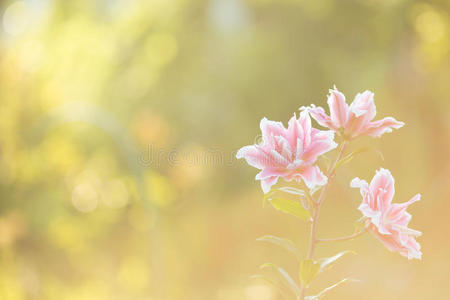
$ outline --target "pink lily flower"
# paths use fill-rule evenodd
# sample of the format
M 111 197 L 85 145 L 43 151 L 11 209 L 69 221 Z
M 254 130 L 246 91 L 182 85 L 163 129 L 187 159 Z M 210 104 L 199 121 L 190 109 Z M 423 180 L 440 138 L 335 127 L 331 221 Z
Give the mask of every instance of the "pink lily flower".
M 376 121 L 372 121 L 376 114 L 376 107 L 374 103 L 374 93 L 367 91 L 357 94 L 354 100 L 349 106 L 346 102 L 344 94 L 339 91 L 335 88 L 330 90 L 327 102 L 330 110 L 330 116 L 327 115 L 322 107 L 316 107 L 312 105 L 309 107 L 302 107 L 301 110 L 307 110 L 316 121 L 322 126 L 329 128 L 342 135 L 347 139 L 352 139 L 363 135 L 367 135 L 373 137 L 378 137 L 387 132 L 392 132 L 392 128 L 397 129 L 402 127 L 404 123 L 398 121 L 391 117 L 387 117 Z
M 362 203 L 358 208 L 367 219 L 368 230 L 375 236 L 391 251 L 398 252 L 409 259 L 415 258 L 420 260 L 422 255 L 420 249 L 420 244 L 414 239 L 422 234 L 420 232 L 407 227 L 411 219 L 411 215 L 405 211 L 410 204 L 420 200 L 421 195 L 417 194 L 409 201 L 399 204 L 391 204 L 395 192 L 394 185 L 394 179 L 389 170 L 381 168 L 376 173 L 369 185 L 365 180 L 354 178 L 349 185 L 354 188 L 360 188 L 360 192 L 363 198 Z
M 287 181 L 295 180 L 299 181 L 303 180 L 308 188 L 312 188 L 317 185 L 323 185 L 327 182 L 327 178 L 320 170 L 318 166 L 314 165 L 318 156 L 334 149 L 337 145 L 334 141 L 334 131 L 322 131 L 311 127 L 311 119 L 306 111 L 300 113 L 299 119 L 294 115 L 289 121 L 287 130 L 281 122 L 270 121 L 265 118 L 261 119 L 260 126 L 262 133 L 262 142 L 258 144 L 246 146 L 240 149 L 237 153 L 236 158 L 244 158 L 248 164 L 261 170 L 256 176 L 255 180 L 260 180 L 263 192 L 268 193 L 280 176 Z

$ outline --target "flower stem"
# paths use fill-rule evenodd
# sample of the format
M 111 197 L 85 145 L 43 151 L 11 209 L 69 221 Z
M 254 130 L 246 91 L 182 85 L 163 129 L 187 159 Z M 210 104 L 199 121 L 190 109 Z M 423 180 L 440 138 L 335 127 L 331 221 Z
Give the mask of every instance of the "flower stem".
M 314 205 L 313 210 L 313 214 L 310 234 L 310 238 L 309 247 L 306 259 L 312 259 L 313 257 L 316 244 L 319 240 L 316 237 L 318 225 L 318 221 L 320 213 L 320 210 L 325 198 L 325 196 L 331 180 L 334 176 L 336 171 L 336 166 L 343 156 L 347 142 L 343 141 L 340 145 L 338 149 L 338 153 L 336 158 L 333 164 L 328 170 L 326 175 L 328 179 L 327 183 L 323 187 L 317 200 L 317 201 L 313 202 Z M 304 300 L 305 295 L 306 287 L 302 285 L 300 289 L 299 300 Z

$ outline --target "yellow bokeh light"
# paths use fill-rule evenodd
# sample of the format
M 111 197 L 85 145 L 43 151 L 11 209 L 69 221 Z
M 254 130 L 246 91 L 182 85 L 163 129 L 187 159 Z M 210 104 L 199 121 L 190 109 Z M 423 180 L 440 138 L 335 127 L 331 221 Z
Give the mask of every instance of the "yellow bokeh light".
M 20 62 L 20 67 L 24 72 L 33 73 L 37 71 L 42 66 L 45 56 L 45 49 L 43 44 L 38 41 L 28 40 L 22 44 L 18 50 L 18 54 Z
M 122 262 L 118 272 L 117 277 L 118 282 L 128 290 L 136 292 L 140 292 L 150 285 L 150 279 L 149 265 L 145 262 L 141 261 L 134 257 L 126 257 Z
M 83 234 L 83 230 L 73 219 L 58 217 L 50 222 L 48 229 L 49 235 L 52 242 L 59 247 L 76 253 L 84 250 L 87 245 L 86 245 Z
M 78 150 L 78 147 L 70 137 L 66 136 L 60 132 L 51 134 L 51 135 L 45 139 L 42 145 L 42 154 L 46 156 L 48 160 L 49 165 L 57 170 L 64 172 L 66 172 L 79 165 L 79 161 L 81 160 L 80 154 Z
M 6 269 L 0 272 L 0 299 L 11 300 L 25 300 L 26 298 L 25 292 L 22 288 L 21 283 L 17 277 L 18 276 L 10 276 L 10 272 L 14 271 Z M 4 271 L 10 271 L 7 273 Z
M 113 179 L 105 184 L 102 194 L 102 202 L 107 206 L 111 208 L 120 208 L 124 206 L 128 203 L 129 194 L 126 186 L 122 180 L 118 179 Z
M 173 203 L 175 199 L 175 191 L 169 180 L 164 176 L 154 171 L 150 171 L 145 174 L 145 179 L 147 190 L 149 196 L 151 201 L 158 206 L 163 207 L 167 206 Z
M 140 232 L 147 232 L 154 227 L 156 221 L 156 217 L 155 213 L 147 210 L 141 205 L 135 205 L 129 210 L 128 217 L 128 221 L 132 228 Z
M 98 196 L 98 192 L 92 184 L 87 183 L 83 183 L 76 186 L 75 187 L 72 192 L 72 203 L 75 208 L 79 211 L 85 213 L 94 211 L 97 208 L 99 195 Z
M 149 62 L 156 67 L 160 67 L 168 63 L 174 59 L 178 51 L 178 45 L 177 41 L 174 36 L 168 33 L 154 33 L 147 39 L 145 47 L 145 54 Z
M 9 35 L 15 36 L 25 31 L 29 25 L 30 17 L 29 7 L 25 1 L 17 1 L 10 4 L 5 11 L 3 15 L 3 27 L 6 33 L 11 34 Z
M 160 115 L 147 110 L 137 114 L 132 123 L 132 130 L 138 141 L 143 145 L 151 145 L 157 147 L 162 147 L 166 146 L 170 139 L 171 128 L 167 121 Z
M 438 12 L 432 9 L 426 9 L 419 14 L 416 18 L 415 23 L 415 28 L 423 40 L 430 43 L 434 43 L 437 42 L 446 36 L 447 32 L 446 24 L 445 24 L 444 20 Z
M 25 234 L 26 228 L 23 216 L 18 212 L 10 212 L 4 216 L 0 217 L 0 248 L 3 246 L 8 246 L 13 244 L 14 242 Z
M 67 295 L 66 300 L 81 300 L 79 299 L 88 300 L 103 300 L 109 299 L 109 295 L 108 288 L 106 287 L 104 282 L 98 281 L 92 281 L 78 287 L 72 288 Z
M 246 300 L 268 300 L 273 299 L 272 296 L 272 289 L 269 287 L 265 285 L 251 285 L 253 286 L 248 286 L 245 290 Z

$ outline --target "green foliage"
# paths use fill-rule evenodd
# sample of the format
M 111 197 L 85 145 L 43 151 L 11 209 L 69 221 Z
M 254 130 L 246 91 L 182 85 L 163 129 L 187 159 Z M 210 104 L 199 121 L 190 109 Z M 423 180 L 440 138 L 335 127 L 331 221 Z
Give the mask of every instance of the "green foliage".
M 272 190 L 265 194 L 264 193 L 263 200 L 263 208 L 265 205 L 271 198 L 275 193 L 276 191 L 276 189 L 272 189 Z
M 337 162 L 336 166 L 335 167 L 336 170 L 340 167 L 348 163 L 353 160 L 354 157 L 358 154 L 369 151 L 374 151 L 380 156 L 381 160 L 385 161 L 384 160 L 384 157 L 382 153 L 378 150 L 371 147 L 362 147 L 350 153 Z
M 358 280 L 346 278 L 326 288 L 316 295 L 310 296 L 305 297 L 305 300 L 316 300 L 322 297 L 329 291 L 333 289 L 338 286 L 347 281 L 356 281 Z
M 333 256 L 319 259 L 320 260 L 307 259 L 300 261 L 300 280 L 305 287 L 320 273 L 324 271 L 330 267 L 333 263 L 346 254 L 350 253 L 357 254 L 353 251 L 345 250 Z
M 266 263 L 262 265 L 261 264 L 260 269 L 271 268 L 275 269 L 281 276 L 283 280 L 284 285 L 288 288 L 297 296 L 300 294 L 300 288 L 295 282 L 289 274 L 282 268 L 272 263 Z
M 319 272 L 321 268 L 320 264 L 318 262 L 311 259 L 305 259 L 307 260 L 302 260 L 300 264 L 300 280 L 303 286 L 308 286 L 311 281 L 316 277 Z
M 330 267 L 333 263 L 346 254 L 350 253 L 357 254 L 353 251 L 347 250 L 339 253 L 331 257 L 319 259 L 320 260 L 306 259 L 301 261 L 300 266 L 300 280 L 303 286 L 308 286 L 311 281 L 320 273 L 324 271 Z
M 307 195 L 303 190 L 292 187 L 282 187 L 277 190 L 291 194 L 298 195 L 302 197 L 306 197 Z
M 320 266 L 320 272 L 322 272 L 326 270 L 327 268 L 331 267 L 332 264 L 346 254 L 353 253 L 351 254 L 356 254 L 356 252 L 350 250 L 346 250 L 346 251 L 339 252 L 339 253 L 331 257 L 319 259 L 318 262 Z
M 269 200 L 269 203 L 276 209 L 285 213 L 290 214 L 304 220 L 309 220 L 310 218 L 310 212 L 303 207 L 300 203 L 294 200 L 289 199 L 285 198 L 276 197 Z
M 263 200 L 263 206 L 268 202 L 276 209 L 288 214 L 290 214 L 304 220 L 310 220 L 310 213 L 307 207 L 309 207 L 308 203 L 310 200 L 309 194 L 302 190 L 292 187 L 283 187 L 281 188 L 272 190 L 268 193 L 264 195 Z M 299 196 L 301 201 L 305 201 L 304 205 L 297 201 L 288 198 L 280 197 L 272 197 L 278 192 L 282 192 L 287 193 L 293 195 Z
M 300 252 L 293 242 L 285 238 L 283 238 L 271 235 L 266 235 L 257 239 L 257 241 L 266 242 L 279 246 L 285 249 L 294 254 L 299 260 L 301 256 Z

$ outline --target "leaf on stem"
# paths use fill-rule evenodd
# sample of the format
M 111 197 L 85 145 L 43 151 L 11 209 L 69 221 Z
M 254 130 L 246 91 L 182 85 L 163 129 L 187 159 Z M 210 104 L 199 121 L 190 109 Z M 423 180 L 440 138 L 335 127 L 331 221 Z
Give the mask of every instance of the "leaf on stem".
M 263 199 L 263 207 L 265 207 L 266 202 L 270 200 L 272 196 L 276 191 L 277 190 L 272 190 L 270 191 L 266 194 L 264 194 Z
M 308 286 L 309 283 L 316 277 L 320 270 L 320 265 L 318 262 L 311 259 L 305 259 L 307 260 L 302 260 L 300 264 L 300 280 L 303 286 Z
M 276 197 L 268 200 L 272 206 L 276 209 L 288 214 L 290 214 L 304 220 L 309 220 L 310 218 L 310 212 L 306 209 L 298 202 L 294 200 L 283 198 Z
M 305 192 L 305 190 L 292 187 L 283 187 L 276 190 L 299 196 L 300 196 L 300 201 L 302 205 L 306 210 L 310 210 L 313 199 L 312 198 L 312 194 L 317 190 L 316 188 L 320 189 L 322 187 L 320 186 L 316 186 L 308 192 Z M 307 189 L 306 185 L 302 182 L 305 189 Z
M 284 284 L 297 296 L 300 294 L 300 289 L 299 287 L 288 273 L 282 268 L 272 263 L 266 263 L 262 265 L 261 264 L 260 269 L 268 268 L 272 268 L 278 271 L 281 275 L 283 279 Z
M 345 250 L 347 251 L 343 251 L 331 257 L 319 259 L 318 262 L 320 266 L 320 272 L 322 272 L 326 269 L 332 266 L 330 265 L 332 264 L 344 255 L 349 253 L 356 254 L 356 252 L 349 250 Z
M 280 191 L 288 193 L 305 197 L 306 195 L 306 194 L 303 190 L 292 187 L 284 187 L 277 189 Z
M 320 162 L 322 162 L 324 166 L 324 170 L 328 170 L 329 169 L 331 165 L 331 161 L 329 157 L 325 155 L 321 155 L 320 158 L 319 156 Z
M 300 252 L 293 242 L 287 239 L 271 235 L 265 235 L 255 240 L 262 242 L 267 242 L 281 247 L 289 251 L 295 255 L 299 260 L 300 258 Z
M 347 278 L 344 279 L 326 288 L 316 295 L 312 296 L 309 296 L 305 297 L 305 300 L 316 300 L 322 297 L 329 291 L 333 289 L 343 283 L 347 281 L 358 281 L 358 280 Z
M 350 153 L 337 162 L 335 169 L 336 170 L 343 165 L 350 162 L 356 155 L 371 150 L 376 152 L 384 162 L 384 158 L 382 152 L 377 149 L 370 147 L 362 147 Z

